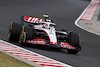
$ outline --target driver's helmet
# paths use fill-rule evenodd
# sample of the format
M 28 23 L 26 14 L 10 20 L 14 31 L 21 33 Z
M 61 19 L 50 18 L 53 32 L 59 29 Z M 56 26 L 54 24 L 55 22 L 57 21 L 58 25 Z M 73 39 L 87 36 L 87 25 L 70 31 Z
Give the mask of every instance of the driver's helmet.
M 43 16 L 46 20 L 49 16 L 48 14 L 44 14 Z

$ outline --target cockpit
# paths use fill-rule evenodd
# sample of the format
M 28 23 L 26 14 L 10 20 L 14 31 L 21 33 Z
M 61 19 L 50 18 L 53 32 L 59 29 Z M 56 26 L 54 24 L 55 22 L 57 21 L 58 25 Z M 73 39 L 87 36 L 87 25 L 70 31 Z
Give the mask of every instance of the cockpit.
M 39 23 L 34 23 L 34 26 L 37 27 L 49 29 L 51 28 L 55 28 L 56 23 L 55 25 L 55 23 L 47 22 L 41 22 Z

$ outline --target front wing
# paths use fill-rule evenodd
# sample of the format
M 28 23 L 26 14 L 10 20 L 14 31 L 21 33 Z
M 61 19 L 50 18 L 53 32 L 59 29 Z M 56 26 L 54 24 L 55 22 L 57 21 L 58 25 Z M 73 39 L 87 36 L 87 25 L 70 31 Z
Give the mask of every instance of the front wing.
M 41 39 L 37 38 L 39 39 L 27 40 L 26 41 L 27 43 L 36 44 L 46 45 L 59 47 L 69 49 L 75 49 L 77 48 L 73 46 L 66 42 L 57 42 L 57 44 L 53 44 L 47 43 L 48 42 L 44 39 Z

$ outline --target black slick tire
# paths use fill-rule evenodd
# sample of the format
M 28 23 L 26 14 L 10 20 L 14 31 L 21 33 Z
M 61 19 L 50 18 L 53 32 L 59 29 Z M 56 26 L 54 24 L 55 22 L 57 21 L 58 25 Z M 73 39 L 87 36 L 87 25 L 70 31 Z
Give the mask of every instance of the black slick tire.
M 81 50 L 80 41 L 80 37 L 78 33 L 71 31 L 70 33 L 69 31 L 68 38 L 68 43 L 73 46 L 77 48 L 75 49 L 67 49 L 68 51 L 68 53 L 72 54 L 76 54 L 77 53 Z
M 20 23 L 18 23 L 12 22 L 10 25 L 9 29 L 8 38 L 9 41 L 18 42 L 20 34 L 22 28 L 22 24 Z
M 19 42 L 19 44 L 22 44 L 26 42 L 26 40 L 32 40 L 34 35 L 34 27 L 29 26 L 25 26 L 25 24 L 22 28 L 20 35 Z

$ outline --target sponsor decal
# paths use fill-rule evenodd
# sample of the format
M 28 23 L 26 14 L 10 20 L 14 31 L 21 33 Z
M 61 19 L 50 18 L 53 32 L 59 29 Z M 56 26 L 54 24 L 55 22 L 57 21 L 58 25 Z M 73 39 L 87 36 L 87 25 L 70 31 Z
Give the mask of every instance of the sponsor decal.
M 45 39 L 35 39 L 31 40 L 27 40 L 28 43 L 37 44 L 42 44 L 46 45 L 46 43 Z
M 60 45 L 61 47 L 69 49 L 76 49 L 76 47 L 72 46 L 66 42 L 61 42 Z
M 50 42 L 50 44 L 54 44 L 54 45 L 58 43 L 56 42 Z
M 45 19 L 33 17 L 28 16 L 24 16 L 24 21 L 26 21 L 32 23 L 38 23 L 43 21 Z M 48 22 L 52 20 L 46 19 L 47 22 L 48 20 Z
M 44 20 L 42 18 L 38 18 L 26 16 L 24 16 L 24 20 L 28 22 L 35 23 L 42 22 Z

